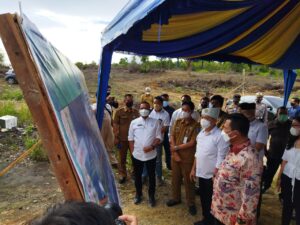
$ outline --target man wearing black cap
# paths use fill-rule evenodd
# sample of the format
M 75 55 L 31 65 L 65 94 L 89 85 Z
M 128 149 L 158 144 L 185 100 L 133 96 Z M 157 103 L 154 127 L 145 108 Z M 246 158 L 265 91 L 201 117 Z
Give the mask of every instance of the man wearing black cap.
M 266 147 L 268 136 L 268 129 L 266 124 L 265 124 L 261 121 L 257 119 L 256 120 L 255 114 L 256 104 L 254 103 L 240 103 L 239 106 L 240 111 L 243 115 L 247 117 L 250 122 L 250 126 L 248 134 L 248 138 L 250 139 L 251 143 L 256 149 L 256 150 L 260 152 L 261 160 L 263 160 L 265 145 Z

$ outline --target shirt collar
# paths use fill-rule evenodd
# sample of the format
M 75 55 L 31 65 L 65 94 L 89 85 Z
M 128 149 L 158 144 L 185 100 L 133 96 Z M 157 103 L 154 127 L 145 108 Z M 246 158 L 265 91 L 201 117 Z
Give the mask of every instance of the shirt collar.
M 234 152 L 232 153 L 237 154 L 244 149 L 250 145 L 251 145 L 249 138 L 248 140 L 243 143 L 236 145 L 231 145 L 230 148 L 230 152 Z
M 204 129 L 202 130 L 205 135 L 215 134 L 213 133 L 215 132 L 219 129 L 218 128 L 215 124 L 215 127 L 207 133 Z

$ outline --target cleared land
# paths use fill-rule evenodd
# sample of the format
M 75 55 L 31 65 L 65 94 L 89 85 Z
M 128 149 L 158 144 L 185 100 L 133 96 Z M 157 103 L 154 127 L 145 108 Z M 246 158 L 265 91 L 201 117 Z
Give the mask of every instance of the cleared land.
M 63 197 L 48 162 L 37 162 L 30 159 L 26 159 L 4 176 L 0 178 L 0 224 L 24 224 L 24 222 L 42 213 L 46 208 L 55 203 L 63 201 Z M 201 97 L 206 92 L 222 94 L 226 97 L 231 97 L 234 92 L 242 93 L 242 87 L 239 87 L 243 80 L 241 74 L 203 74 L 193 73 L 189 76 L 186 72 L 178 71 L 170 71 L 147 74 L 133 73 L 129 73 L 125 70 L 113 70 L 112 73 L 110 83 L 112 87 L 112 95 L 117 97 L 120 103 L 122 102 L 122 96 L 126 93 L 133 93 L 137 101 L 146 86 L 151 86 L 154 95 L 158 95 L 162 93 L 169 93 L 171 100 L 175 105 L 179 103 L 181 94 L 191 94 L 197 106 Z M 171 173 L 166 169 L 163 170 L 166 181 L 164 186 L 157 187 L 157 205 L 154 209 L 148 207 L 147 197 L 142 204 L 138 206 L 133 204 L 134 190 L 133 182 L 130 180 L 124 185 L 118 187 L 122 201 L 122 205 L 125 213 L 138 215 L 140 225 L 162 225 L 191 224 L 201 218 L 201 210 L 199 196 L 197 199 L 198 214 L 194 217 L 189 215 L 185 203 L 185 197 L 183 187 L 182 192 L 183 204 L 171 208 L 165 207 L 165 202 L 169 199 L 171 187 L 170 184 Z M 22 138 L 23 132 L 14 131 L 16 132 L 0 133 L 0 169 L 4 168 L 10 162 L 23 152 L 26 147 Z M 251 76 L 246 76 L 245 94 L 253 94 L 259 90 L 267 94 L 281 96 L 283 92 L 283 78 Z M 278 198 L 273 189 L 264 194 L 260 223 L 262 225 L 279 225 L 280 221 L 281 207 Z M 91 97 L 94 98 L 95 91 L 97 87 L 97 70 L 85 69 L 84 72 Z M 0 85 L 0 95 L 4 93 L 10 93 L 19 90 L 18 86 L 9 87 L 1 78 Z M 0 101 L 1 107 L 10 100 L 6 100 L 2 97 Z M 22 100 L 12 102 L 18 106 L 24 104 Z M 299 83 L 297 81 L 294 95 L 298 94 Z M 28 126 L 25 121 L 24 126 Z

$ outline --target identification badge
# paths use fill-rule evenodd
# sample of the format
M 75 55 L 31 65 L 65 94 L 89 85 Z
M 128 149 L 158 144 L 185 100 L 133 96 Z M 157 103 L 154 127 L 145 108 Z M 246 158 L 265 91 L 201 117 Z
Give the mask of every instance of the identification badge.
M 183 144 L 186 144 L 188 139 L 188 137 L 186 135 L 183 140 Z

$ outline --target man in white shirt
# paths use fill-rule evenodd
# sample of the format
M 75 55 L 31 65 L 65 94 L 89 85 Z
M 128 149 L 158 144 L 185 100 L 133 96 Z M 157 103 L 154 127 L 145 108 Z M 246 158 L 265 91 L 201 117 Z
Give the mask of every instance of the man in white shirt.
M 169 115 L 167 111 L 163 109 L 163 98 L 160 96 L 158 96 L 154 98 L 154 105 L 153 103 L 154 108 L 150 114 L 149 117 L 155 119 L 159 121 L 161 126 L 161 131 L 162 137 L 163 137 L 168 128 L 170 123 L 170 119 Z M 162 143 L 160 143 L 156 148 L 157 153 L 156 164 L 156 175 L 160 186 L 163 182 L 162 175 Z
M 181 118 L 182 110 L 181 106 L 179 109 L 175 110 L 173 114 L 172 113 L 172 117 L 170 123 L 169 130 L 169 134 L 170 134 L 172 130 L 172 126 L 174 125 L 176 120 Z M 192 114 L 191 116 L 197 123 L 200 119 L 200 115 L 199 112 L 195 110 Z M 181 97 L 181 101 L 182 103 L 185 102 L 191 102 L 191 97 L 188 95 L 184 95 Z
M 250 126 L 248 134 L 248 139 L 249 137 L 252 146 L 260 153 L 260 158 L 262 162 L 264 154 L 265 149 L 268 139 L 268 128 L 266 124 L 259 120 L 255 118 L 255 110 L 256 106 L 255 103 L 240 103 L 239 106 L 240 112 L 246 117 L 247 117 L 250 122 Z
M 216 125 L 220 110 L 219 108 L 207 108 L 202 111 L 201 119 L 201 123 L 202 131 L 198 135 L 196 140 L 197 142 L 195 158 L 193 168 L 190 175 L 191 179 L 195 179 L 197 177 L 199 180 L 199 189 L 200 197 L 202 208 L 203 220 L 193 223 L 196 225 L 208 225 L 213 224 L 214 218 L 210 213 L 213 191 L 213 178 L 229 150 L 229 143 L 225 141 L 221 134 L 221 131 Z
M 140 117 L 136 119 L 131 122 L 128 135 L 129 147 L 133 157 L 133 162 L 135 177 L 135 181 L 136 195 L 134 201 L 135 204 L 139 204 L 142 200 L 142 171 L 145 164 L 148 172 L 149 180 L 149 187 L 148 191 L 149 199 L 149 203 L 151 207 L 155 207 L 155 190 L 156 182 L 155 175 L 156 157 L 157 155 L 156 151 L 156 147 L 160 144 L 163 139 L 161 132 L 161 128 L 160 123 L 158 120 L 149 117 L 150 111 L 150 105 L 146 102 L 142 102 L 140 105 Z

